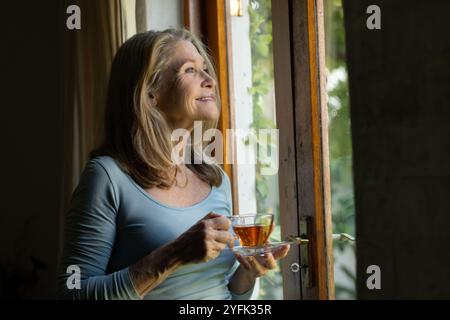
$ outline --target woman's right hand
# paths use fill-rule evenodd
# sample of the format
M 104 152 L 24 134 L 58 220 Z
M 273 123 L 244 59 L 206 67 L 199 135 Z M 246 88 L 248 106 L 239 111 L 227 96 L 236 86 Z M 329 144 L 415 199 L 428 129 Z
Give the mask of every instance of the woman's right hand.
M 172 244 L 181 261 L 179 261 L 183 264 L 206 262 L 216 258 L 232 239 L 232 235 L 229 231 L 231 224 L 230 220 L 224 216 L 211 212 L 194 225 L 175 240 Z

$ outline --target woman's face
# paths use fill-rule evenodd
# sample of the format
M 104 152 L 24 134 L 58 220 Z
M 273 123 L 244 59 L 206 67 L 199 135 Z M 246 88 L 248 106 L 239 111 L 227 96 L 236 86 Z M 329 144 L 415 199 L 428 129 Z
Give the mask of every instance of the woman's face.
M 199 53 L 195 46 L 189 41 L 182 40 L 175 43 L 169 51 L 171 55 L 169 59 L 168 68 L 163 72 L 161 80 L 161 85 L 156 96 L 156 103 L 158 108 L 164 112 L 173 128 L 192 128 L 195 120 L 216 120 L 219 116 L 215 94 L 215 88 L 216 84 L 213 78 L 209 75 L 209 71 L 203 58 Z

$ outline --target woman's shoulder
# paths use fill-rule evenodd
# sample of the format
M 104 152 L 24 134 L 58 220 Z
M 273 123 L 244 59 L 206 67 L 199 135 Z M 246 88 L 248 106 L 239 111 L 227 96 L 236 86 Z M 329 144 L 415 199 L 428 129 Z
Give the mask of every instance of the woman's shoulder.
M 114 166 L 116 166 L 115 160 L 110 156 L 105 155 L 101 156 L 97 156 L 92 158 L 88 161 L 88 165 L 97 166 L 99 166 L 110 169 L 110 168 L 114 168 Z
M 106 174 L 112 182 L 113 181 L 120 177 L 124 174 L 120 168 L 118 164 L 117 160 L 110 156 L 105 155 L 103 156 L 98 156 L 90 159 L 86 165 L 86 170 L 92 171 L 101 174 Z

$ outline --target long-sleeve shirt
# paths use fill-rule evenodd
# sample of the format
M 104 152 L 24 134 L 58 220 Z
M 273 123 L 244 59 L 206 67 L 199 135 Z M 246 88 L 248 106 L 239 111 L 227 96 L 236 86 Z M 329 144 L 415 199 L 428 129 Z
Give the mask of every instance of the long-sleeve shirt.
M 91 160 L 86 166 L 81 176 L 79 184 L 73 194 L 70 207 L 65 219 L 65 239 L 62 257 L 60 261 L 59 290 L 61 297 L 72 299 L 141 299 L 133 285 L 129 271 L 130 266 L 156 249 L 175 239 L 211 211 L 223 215 L 232 215 L 232 203 L 229 177 L 223 172 L 223 183 L 218 187 L 213 186 L 207 197 L 197 204 L 187 207 L 179 208 L 166 205 L 158 201 L 137 184 L 128 174 L 124 172 L 112 157 L 102 156 Z M 234 294 L 228 288 L 229 280 L 239 265 L 230 249 L 226 247 L 217 258 L 205 263 L 183 265 L 170 274 L 165 280 L 147 294 L 143 299 L 218 299 L 249 299 L 253 292 L 253 288 L 241 295 Z M 69 266 L 76 266 L 80 272 L 79 289 L 66 284 L 72 280 L 73 273 L 67 271 Z

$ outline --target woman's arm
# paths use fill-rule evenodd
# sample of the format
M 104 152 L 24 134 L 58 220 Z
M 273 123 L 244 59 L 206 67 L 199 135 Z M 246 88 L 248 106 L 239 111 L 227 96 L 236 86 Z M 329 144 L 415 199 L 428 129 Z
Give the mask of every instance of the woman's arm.
M 235 294 L 237 295 L 241 295 L 247 292 L 254 287 L 256 279 L 257 278 L 248 271 L 250 270 L 246 270 L 244 266 L 241 264 L 236 271 L 230 280 L 228 286 L 230 291 Z
M 136 290 L 141 297 L 145 296 L 150 291 L 162 282 L 182 264 L 176 249 L 172 243 L 156 250 L 133 265 L 129 268 L 132 281 Z
M 133 285 L 128 268 L 121 269 L 111 273 L 106 272 L 115 240 L 117 227 L 116 220 L 120 200 L 107 171 L 97 159 L 89 162 L 82 174 L 78 185 L 72 196 L 70 208 L 65 218 L 65 238 L 63 252 L 60 263 L 59 281 L 58 286 L 59 296 L 64 299 L 136 299 L 140 298 Z M 75 266 L 79 271 L 78 277 L 67 272 L 70 266 Z M 72 278 L 77 279 L 73 283 Z

